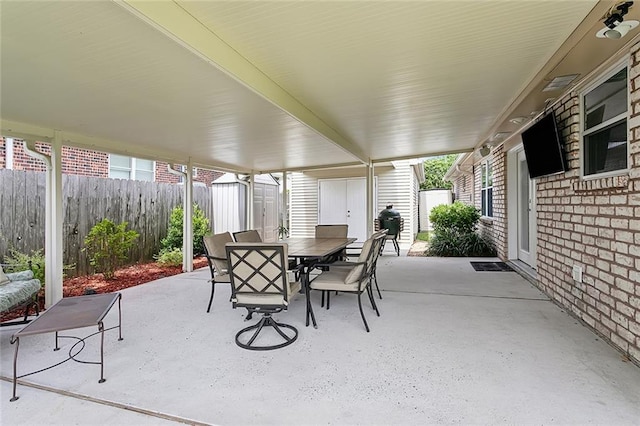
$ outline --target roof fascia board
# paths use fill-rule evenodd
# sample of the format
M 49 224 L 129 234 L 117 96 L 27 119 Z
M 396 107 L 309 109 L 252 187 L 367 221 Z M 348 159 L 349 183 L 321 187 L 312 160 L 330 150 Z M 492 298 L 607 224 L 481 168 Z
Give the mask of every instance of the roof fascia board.
M 380 163 L 397 161 L 406 160 L 410 160 L 418 158 L 424 158 L 442 156 L 452 154 L 456 154 L 473 152 L 473 148 L 453 151 L 427 152 L 421 154 L 408 156 L 391 157 L 385 158 L 373 159 L 372 162 L 373 164 Z
M 364 163 L 369 163 L 369 158 L 360 147 L 343 136 L 280 86 L 273 81 L 261 70 L 224 41 L 175 2 L 165 2 L 137 0 L 120 0 L 115 2 L 142 20 L 180 44 L 212 65 L 310 128 Z
M 348 162 L 350 163 L 345 163 L 326 165 L 320 165 L 308 167 L 300 167 L 288 168 L 280 170 L 269 170 L 257 171 L 254 173 L 258 174 L 279 173 L 284 171 L 291 172 L 302 172 L 314 170 L 332 169 L 336 168 L 351 167 L 358 166 L 363 167 L 363 164 L 360 162 Z
M 129 156 L 157 161 L 163 161 L 169 163 L 187 164 L 189 159 L 175 153 L 167 151 L 159 151 L 154 148 L 145 148 L 130 143 L 88 136 L 72 132 L 60 131 L 63 146 L 65 146 Z M 3 119 L 0 123 L 0 134 L 4 136 L 49 143 L 53 140 L 55 129 Z M 238 168 L 225 163 L 197 163 L 203 168 L 225 171 L 238 172 Z

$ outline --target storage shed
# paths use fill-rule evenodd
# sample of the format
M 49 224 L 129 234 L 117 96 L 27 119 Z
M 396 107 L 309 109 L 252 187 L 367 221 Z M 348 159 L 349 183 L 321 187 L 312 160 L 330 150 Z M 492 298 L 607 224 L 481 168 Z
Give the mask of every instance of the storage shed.
M 279 212 L 279 182 L 270 175 L 255 175 L 253 202 L 253 224 L 248 224 L 248 212 L 249 176 L 226 173 L 212 183 L 212 198 L 214 215 L 213 226 L 214 233 L 227 232 L 231 233 L 248 229 L 256 229 L 264 241 L 277 241 L 277 235 Z

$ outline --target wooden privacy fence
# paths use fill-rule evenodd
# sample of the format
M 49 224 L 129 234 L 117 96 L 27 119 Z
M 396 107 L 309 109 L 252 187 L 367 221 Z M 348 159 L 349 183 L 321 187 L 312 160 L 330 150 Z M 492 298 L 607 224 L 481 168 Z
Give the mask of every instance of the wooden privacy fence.
M 125 221 L 129 223 L 128 229 L 135 229 L 140 235 L 130 254 L 131 263 L 150 260 L 160 247 L 160 240 L 166 236 L 171 210 L 178 205 L 182 205 L 183 189 L 181 185 L 130 180 L 96 178 L 72 175 L 63 175 L 63 263 L 76 265 L 75 271 L 67 271 L 67 275 L 82 275 L 92 272 L 86 253 L 82 250 L 85 238 L 94 225 L 106 217 L 117 224 Z M 45 216 L 45 172 L 0 170 L 0 261 L 4 260 L 10 248 L 25 253 L 44 248 Z M 197 186 L 193 188 L 193 200 L 199 205 L 213 226 L 213 212 L 210 188 Z

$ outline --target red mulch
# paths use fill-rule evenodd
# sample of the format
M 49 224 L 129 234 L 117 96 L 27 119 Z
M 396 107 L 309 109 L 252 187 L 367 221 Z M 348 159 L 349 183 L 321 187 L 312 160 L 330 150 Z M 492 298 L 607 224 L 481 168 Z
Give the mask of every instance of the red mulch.
M 63 284 L 63 297 L 79 296 L 84 294 L 105 293 L 113 292 L 177 274 L 182 272 L 182 266 L 162 266 L 155 262 L 150 263 L 133 265 L 116 271 L 114 280 L 105 280 L 102 274 L 96 274 L 64 279 Z M 0 314 L 0 322 L 2 322 L 21 317 L 24 313 L 24 309 L 20 308 Z M 207 266 L 206 258 L 200 257 L 194 259 L 194 269 L 201 268 Z M 44 290 L 41 290 L 39 294 L 40 309 L 44 310 Z M 30 314 L 34 313 L 32 308 Z

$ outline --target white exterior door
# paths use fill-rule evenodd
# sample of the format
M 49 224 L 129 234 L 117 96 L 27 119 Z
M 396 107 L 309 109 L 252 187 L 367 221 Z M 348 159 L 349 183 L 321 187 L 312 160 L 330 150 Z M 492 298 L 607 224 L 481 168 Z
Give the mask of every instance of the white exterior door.
M 319 205 L 318 224 L 347 224 L 349 228 L 348 233 L 349 237 L 356 237 L 361 242 L 366 240 L 366 180 L 363 178 L 353 178 L 349 179 L 331 179 L 319 181 Z
M 517 184 L 518 194 L 517 206 L 518 236 L 518 259 L 530 266 L 535 268 L 535 253 L 537 241 L 536 232 L 535 201 L 535 182 L 529 178 L 529 173 L 524 151 L 520 151 L 517 155 L 517 166 L 518 180 Z

